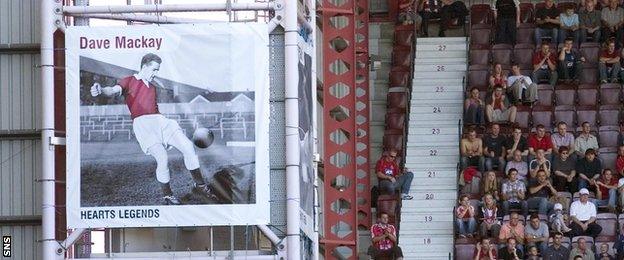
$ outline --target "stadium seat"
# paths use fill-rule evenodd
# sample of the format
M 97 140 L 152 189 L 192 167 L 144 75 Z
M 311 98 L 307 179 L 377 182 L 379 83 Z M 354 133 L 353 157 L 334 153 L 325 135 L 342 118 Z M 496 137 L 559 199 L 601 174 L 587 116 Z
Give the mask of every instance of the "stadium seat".
M 580 83 L 583 84 L 595 85 L 598 81 L 598 72 L 597 68 L 593 67 L 584 67 L 582 70 L 580 79 Z
M 618 232 L 617 223 L 617 217 L 615 214 L 611 213 L 598 213 L 597 216 L 596 223 L 600 225 L 602 228 L 602 230 L 599 236 L 604 237 L 606 237 L 606 239 L 614 239 Z
M 610 147 L 617 148 L 617 143 L 619 132 L 619 127 L 617 126 L 603 126 L 599 128 L 599 147 L 601 148 L 605 148 Z
M 603 105 L 616 105 L 620 104 L 620 100 L 621 86 L 620 84 L 608 83 L 609 84 L 604 84 L 600 85 L 600 104 Z
M 552 107 L 534 107 L 531 113 L 532 123 L 533 126 L 536 126 L 540 124 L 544 125 L 547 130 L 551 130 L 552 129 L 553 119 L 553 114 Z
M 587 42 L 581 44 L 579 49 L 580 49 L 581 54 L 586 60 L 586 64 L 592 66 L 597 66 L 598 61 L 599 57 L 600 47 L 599 43 Z
M 405 114 L 403 113 L 387 113 L 385 117 L 385 129 L 388 130 L 401 130 L 405 129 Z
M 520 68 L 525 69 L 531 69 L 532 67 L 532 56 L 534 52 L 534 45 L 532 44 L 516 44 L 516 45 L 513 51 L 513 60 L 514 62 L 519 64 Z
M 511 59 L 513 46 L 508 44 L 496 44 L 492 46 L 492 63 L 494 64 L 499 63 L 503 65 L 510 65 L 511 63 Z
M 456 244 L 455 247 L 455 255 L 457 260 L 472 260 L 475 249 L 475 244 Z
M 561 12 L 559 13 L 564 13 L 567 8 L 570 7 L 575 10 L 577 10 L 577 4 L 574 2 L 559 2 L 557 5 L 557 9 Z
M 620 121 L 620 116 L 619 105 L 604 105 L 599 108 L 599 114 L 600 126 L 618 126 Z
M 583 89 L 579 88 L 577 91 L 578 99 L 578 105 L 583 106 L 594 106 L 597 104 L 598 96 L 598 91 L 595 89 L 587 89 L 583 88 Z
M 590 125 L 595 126 L 597 125 L 597 112 L 594 108 L 588 107 L 577 107 L 576 115 L 577 117 L 577 121 L 579 125 L 583 123 L 584 122 L 589 122 Z
M 555 90 L 555 104 L 558 106 L 564 105 L 567 106 L 573 106 L 575 105 L 576 95 L 576 91 L 574 88 L 565 86 L 557 86 Z
M 520 24 L 531 24 L 531 26 L 534 22 L 534 8 L 532 3 L 520 3 Z
M 412 30 L 395 30 L 394 39 L 394 46 L 400 46 L 411 47 L 413 43 L 414 35 L 414 31 Z
M 553 88 L 551 85 L 545 84 L 541 84 L 537 86 L 538 96 L 539 97 L 538 101 L 536 105 L 543 106 L 552 106 L 553 92 Z
M 470 32 L 470 36 L 471 46 L 473 45 L 477 45 L 488 46 L 491 42 L 491 35 L 492 29 L 487 28 L 483 28 L 477 29 L 473 28 Z
M 570 129 L 574 129 L 571 126 L 575 126 L 575 112 L 573 107 L 564 105 L 562 106 L 556 106 L 554 112 L 555 122 L 559 122 L 563 121 L 564 122 L 569 126 L 570 126 Z
M 535 28 L 533 24 L 527 23 L 520 23 L 517 29 L 516 36 L 516 44 L 535 44 L 534 39 L 534 34 Z
M 402 150 L 403 146 L 403 142 L 404 138 L 403 139 L 403 134 L 384 134 L 383 141 L 384 146 L 384 150 L 388 150 L 393 149 L 398 150 Z
M 392 66 L 403 66 L 409 68 L 411 64 L 412 61 L 411 52 L 409 49 L 407 50 L 394 49 L 392 53 Z
M 396 195 L 390 195 L 380 194 L 377 200 L 377 212 L 385 212 L 388 214 L 390 221 L 388 222 L 392 223 L 396 223 L 397 212 L 400 206 L 400 201 L 398 196 Z
M 471 49 L 470 52 L 470 64 L 473 65 L 488 65 L 490 62 L 491 57 L 490 50 L 486 49 Z
M 528 129 L 530 126 L 530 119 L 531 121 L 530 114 L 531 112 L 529 107 L 523 106 L 519 106 L 518 108 L 517 106 L 516 122 L 520 127 L 524 129 Z
M 483 89 L 484 87 L 487 88 L 488 82 L 488 75 L 489 71 L 488 66 L 478 65 L 472 65 L 469 67 L 468 76 L 468 83 L 470 87 L 477 87 Z
M 493 22 L 493 13 L 489 4 L 474 4 L 470 6 L 470 23 L 471 25 L 480 24 L 486 24 L 491 25 Z
M 393 69 L 390 74 L 390 87 L 406 87 L 408 86 L 410 73 L 409 71 L 397 70 Z
M 406 112 L 407 104 L 407 94 L 404 92 L 389 92 L 387 95 L 387 109 L 386 113 L 404 113 Z

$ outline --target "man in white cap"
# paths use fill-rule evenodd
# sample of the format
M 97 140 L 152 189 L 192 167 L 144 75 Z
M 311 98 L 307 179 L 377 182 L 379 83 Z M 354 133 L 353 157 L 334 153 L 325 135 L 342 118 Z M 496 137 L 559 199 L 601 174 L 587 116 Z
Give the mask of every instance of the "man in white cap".
M 602 231 L 602 227 L 596 223 L 595 224 L 597 212 L 595 204 L 589 201 L 589 192 L 586 188 L 582 188 L 579 192 L 580 196 L 579 200 L 573 202 L 570 207 L 570 216 L 572 220 L 571 229 L 572 229 L 571 234 L 572 237 L 577 236 L 590 236 L 594 238 Z

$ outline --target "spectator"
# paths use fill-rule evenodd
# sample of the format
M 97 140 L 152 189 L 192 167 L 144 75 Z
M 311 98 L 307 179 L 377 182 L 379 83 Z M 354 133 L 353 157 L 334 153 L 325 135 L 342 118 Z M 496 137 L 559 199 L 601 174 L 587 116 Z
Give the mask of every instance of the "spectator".
M 603 30 L 602 34 L 605 39 L 609 39 L 615 37 L 617 47 L 619 48 L 619 45 L 622 40 L 622 25 L 624 18 L 624 9 L 618 7 L 619 1 L 617 0 L 610 0 L 608 6 L 602 8 L 601 14 L 601 18 L 603 25 Z
M 582 63 L 585 62 L 585 58 L 581 56 L 580 52 L 573 48 L 573 44 L 572 39 L 568 38 L 563 41 L 564 45 L 560 52 L 559 57 L 559 66 L 561 78 L 563 79 L 566 84 L 574 83 L 578 84 L 582 69 Z
M 541 222 L 538 215 L 534 213 L 530 217 L 530 222 L 525 228 L 525 235 L 527 246 L 534 246 L 539 247 L 541 252 L 545 252 L 548 246 L 548 240 L 550 236 L 548 226 L 544 223 Z
M 522 160 L 526 161 L 528 153 L 528 143 L 526 138 L 522 134 L 522 129 L 518 126 L 514 126 L 512 132 L 512 134 L 504 146 L 507 150 L 506 152 L 507 160 L 513 160 L 514 152 L 517 150 L 521 152 Z
M 542 37 L 546 36 L 550 36 L 553 43 L 557 44 L 558 34 L 558 28 L 560 24 L 559 17 L 559 11 L 554 4 L 553 0 L 544 0 L 545 4 L 545 8 L 541 8 L 537 9 L 536 14 L 536 21 L 537 27 L 535 30 L 535 41 L 539 47 L 542 43 Z
M 500 125 L 494 122 L 491 126 L 491 133 L 485 136 L 484 140 L 484 146 L 483 151 L 485 159 L 485 168 L 489 171 L 493 170 L 494 166 L 497 166 L 499 170 L 503 171 L 505 164 L 505 149 L 504 144 L 505 140 L 504 136 L 500 135 Z
M 615 208 L 617 199 L 618 179 L 613 176 L 613 172 L 608 168 L 603 170 L 600 179 L 596 180 L 597 192 L 596 196 L 597 198 L 594 202 L 597 207 L 604 206 L 608 206 L 610 212 L 615 213 Z
M 557 197 L 557 191 L 555 190 L 546 176 L 546 172 L 540 169 L 537 173 L 537 178 L 529 179 L 529 199 L 527 200 L 527 204 L 529 209 L 533 209 L 538 208 L 538 213 L 546 216 L 550 207 L 549 196 L 550 195 Z
M 461 154 L 462 170 L 469 166 L 478 166 L 480 172 L 484 172 L 484 167 L 485 161 L 483 155 L 483 147 L 482 140 L 477 137 L 476 130 L 472 128 L 468 130 L 467 138 L 463 138 L 461 142 L 461 148 L 460 150 Z
M 482 237 L 481 242 L 478 242 L 475 248 L 474 255 L 474 260 L 489 260 L 496 259 L 497 254 L 495 246 L 491 245 L 490 243 L 490 239 L 486 237 Z
M 579 190 L 580 195 L 580 199 L 572 203 L 570 207 L 570 216 L 572 220 L 571 229 L 572 229 L 571 234 L 572 237 L 577 236 L 591 236 L 595 238 L 602 230 L 602 227 L 595 222 L 597 214 L 596 205 L 590 202 L 589 201 L 589 192 L 585 187 Z M 593 256 L 593 253 L 589 254 Z M 571 253 L 575 255 L 577 254 Z
M 503 209 L 506 216 L 510 213 L 510 208 L 521 209 L 524 216 L 528 214 L 527 202 L 525 201 L 525 197 L 526 187 L 524 183 L 518 179 L 518 172 L 514 167 L 507 172 L 508 179 L 502 186 L 502 193 L 501 191 Z
M 562 245 L 562 242 L 563 234 L 559 233 L 555 233 L 554 237 L 553 238 L 553 243 L 552 245 L 548 247 L 546 251 L 542 252 L 543 259 L 546 260 L 568 260 L 570 253 L 569 249 Z
M 495 85 L 500 85 L 504 88 L 502 89 L 508 91 L 507 86 L 508 88 L 507 81 L 507 76 L 504 74 L 501 63 L 496 63 L 493 68 L 491 74 L 489 78 L 489 87 L 493 89 Z M 510 0 L 513 1 L 517 1 L 515 0 Z M 509 0 L 505 0 L 503 1 L 507 1 Z
M 620 145 L 618 148 L 618 154 L 616 158 L 616 164 L 615 166 L 617 174 L 618 172 L 619 178 L 624 178 L 624 145 Z
M 520 6 L 519 0 L 493 0 L 492 8 L 496 22 L 497 26 L 495 39 L 495 43 L 502 43 L 514 45 L 516 42 L 516 29 L 518 24 L 520 24 Z
M 490 194 L 493 196 L 496 201 L 500 201 L 499 190 L 499 186 L 498 181 L 496 175 L 494 171 L 487 171 L 482 179 L 480 187 L 481 195 Z
M 507 242 L 505 246 L 499 250 L 498 255 L 498 259 L 507 260 L 520 260 L 524 259 L 522 250 L 520 250 L 516 247 L 518 247 L 516 239 L 513 237 L 511 237 L 506 240 Z
M 567 132 L 567 124 L 562 121 L 557 124 L 557 132 L 551 135 L 553 156 L 558 155 L 559 147 L 566 146 L 570 150 L 574 150 L 574 145 L 575 139 L 573 134 Z M 572 156 L 572 159 L 575 159 L 575 156 Z
M 491 194 L 486 194 L 483 198 L 483 204 L 481 207 L 481 213 L 480 219 L 482 219 L 481 228 L 481 237 L 489 237 L 488 233 L 493 237 L 499 237 L 500 229 L 501 228 L 500 223 L 498 219 L 498 209 L 495 200 Z
M 506 241 L 510 238 L 515 238 L 518 244 L 516 248 L 523 250 L 522 244 L 524 244 L 525 236 L 524 229 L 524 225 L 519 221 L 520 217 L 517 212 L 512 212 L 510 215 L 510 220 L 502 226 L 500 232 L 499 237 L 499 241 Z
M 551 163 L 548 159 L 545 158 L 544 150 L 540 148 L 537 150 L 537 154 L 536 159 L 532 160 L 529 164 L 530 177 L 531 179 L 536 177 L 538 171 L 543 171 L 546 173 L 546 177 L 550 179 L 550 175 Z
M 477 223 L 476 224 L 475 216 L 476 216 L 474 207 L 470 203 L 469 197 L 466 195 L 461 195 L 459 201 L 459 205 L 456 210 L 456 219 L 457 227 L 459 231 L 459 237 L 472 237 L 476 231 L 476 227 Z
M 600 53 L 599 62 L 599 74 L 601 83 L 606 83 L 609 81 L 612 83 L 617 83 L 620 70 L 620 52 L 616 50 L 616 43 L 612 40 L 608 40 L 606 44 L 606 48 Z M 616 1 L 612 0 L 610 1 Z M 603 11 L 604 14 L 604 8 Z
M 413 173 L 409 172 L 404 172 L 402 173 L 396 161 L 397 151 L 393 149 L 388 151 L 387 155 L 386 155 L 377 162 L 376 167 L 376 173 L 379 184 L 379 189 L 383 192 L 390 195 L 394 195 L 396 189 L 400 189 L 402 193 L 401 198 L 407 200 L 411 200 L 413 197 L 409 193 L 410 188 L 413 177 Z
M 580 23 L 578 14 L 576 14 L 573 5 L 568 5 L 564 11 L 560 16 L 559 43 L 563 43 L 567 38 L 571 38 L 575 44 L 579 42 L 579 31 L 580 33 L 579 27 Z
M 523 160 L 522 154 L 519 150 L 515 150 L 511 161 L 507 162 L 505 170 L 508 174 L 511 169 L 515 169 L 518 173 L 518 176 L 517 176 L 520 181 L 526 182 L 526 181 L 528 177 L 528 169 L 527 162 Z
M 552 166 L 553 171 L 554 175 L 554 180 L 553 182 L 556 190 L 562 192 L 566 191 L 572 193 L 576 192 L 578 185 L 578 181 L 576 177 L 575 179 L 576 173 L 575 166 L 576 168 L 576 161 L 570 158 L 569 155 L 570 152 L 567 146 L 559 146 L 559 155 L 555 157 Z
M 421 6 L 422 26 L 423 36 L 428 38 L 428 27 L 430 19 L 440 19 L 440 28 L 438 36 L 441 37 L 445 37 L 445 32 L 453 19 L 458 19 L 458 26 L 464 26 L 465 22 L 465 18 L 469 13 L 464 3 L 460 1 L 446 0 L 441 0 L 441 4 L 438 0 L 423 0 Z
M 583 122 L 581 126 L 581 133 L 576 139 L 574 145 L 577 159 L 584 157 L 587 149 L 594 149 L 595 152 L 599 149 L 597 139 L 595 136 L 590 133 L 591 127 L 588 122 Z
M 417 1 L 415 0 L 407 0 L 399 4 L 399 9 L 401 10 L 398 18 L 399 22 L 403 24 L 404 25 L 411 25 L 413 24 L 415 28 L 421 28 L 422 18 L 416 11 L 417 7 Z
M 512 75 L 507 78 L 507 86 L 509 86 L 507 92 L 511 94 L 511 99 L 515 102 L 528 102 L 532 103 L 538 100 L 537 91 L 537 85 L 532 81 L 530 77 L 521 74 L 520 67 L 516 62 L 512 66 Z
M 466 99 L 464 104 L 465 114 L 465 124 L 471 124 L 484 125 L 485 123 L 484 106 L 484 102 L 480 99 L 479 88 L 473 87 L 470 91 L 470 96 Z
M 555 232 L 564 234 L 570 232 L 571 230 L 568 226 L 569 219 L 567 214 L 563 213 L 563 205 L 560 203 L 555 203 L 553 209 L 554 213 L 550 215 L 549 219 L 551 227 L 553 230 Z
M 379 217 L 379 222 L 371 227 L 372 245 L 369 250 L 369 255 L 371 255 L 373 259 L 377 259 L 383 257 L 390 257 L 399 260 L 403 259 L 403 254 L 401 248 L 397 244 L 396 229 L 393 225 L 388 223 L 389 218 L 387 213 L 383 212 L 380 212 Z
M 595 4 L 594 0 L 587 0 L 585 1 L 580 1 L 581 3 L 585 3 L 585 7 L 581 10 L 579 15 L 580 21 L 580 43 L 587 42 L 587 35 L 591 36 L 593 42 L 601 42 L 601 29 L 600 31 L 601 23 L 601 12 L 595 8 Z
M 542 259 L 539 254 L 537 247 L 533 246 L 532 246 L 527 250 L 527 254 L 526 259 L 529 260 L 540 260 Z
M 536 133 L 528 137 L 529 152 L 529 156 L 528 160 L 530 161 L 534 159 L 536 155 L 537 150 L 540 149 L 544 150 L 544 153 L 547 158 L 552 158 L 552 139 L 546 133 L 545 127 L 540 124 L 536 126 Z
M 615 257 L 609 253 L 609 248 L 608 244 L 604 243 L 603 242 L 600 246 L 600 251 L 596 253 L 596 255 L 595 259 L 598 260 L 615 260 Z
M 579 189 L 585 188 L 589 188 L 590 185 L 595 187 L 597 178 L 598 179 L 602 171 L 602 165 L 600 161 L 596 157 L 595 153 L 593 149 L 587 149 L 585 157 L 577 161 L 575 168 L 577 173 L 579 174 Z
M 586 243 L 585 238 L 579 238 L 577 241 L 577 247 L 572 249 L 570 252 L 570 256 L 574 256 L 574 260 L 576 260 L 579 256 L 581 260 L 594 260 L 594 252 L 588 247 Z
M 534 53 L 532 62 L 533 66 L 533 70 L 532 79 L 537 85 L 543 80 L 548 80 L 549 84 L 554 87 L 556 85 L 558 77 L 557 68 L 557 61 L 555 55 L 551 52 L 549 44 L 547 42 L 543 42 L 540 46 L 540 51 Z M 548 1 L 553 1 L 551 0 L 545 0 Z M 538 28 L 536 32 L 540 29 Z
M 515 122 L 516 112 L 516 107 L 510 104 L 503 92 L 502 86 L 498 85 L 494 88 L 490 103 L 486 107 L 486 115 L 490 123 L 491 122 L 503 122 L 508 121 L 512 123 Z

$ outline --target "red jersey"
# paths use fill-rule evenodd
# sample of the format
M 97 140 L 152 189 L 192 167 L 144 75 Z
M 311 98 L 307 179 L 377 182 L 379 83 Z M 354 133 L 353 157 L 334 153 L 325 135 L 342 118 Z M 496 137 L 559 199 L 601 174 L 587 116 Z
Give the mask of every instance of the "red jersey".
M 399 167 L 395 161 L 387 161 L 384 157 L 377 162 L 376 167 L 376 172 L 380 172 L 386 175 L 393 176 L 397 176 L 399 172 Z
M 378 224 L 374 224 L 371 228 L 371 234 L 372 238 L 383 235 L 386 230 L 391 234 L 395 235 L 396 237 L 396 230 L 394 226 L 389 224 L 388 224 L 376 223 Z M 376 248 L 380 250 L 387 250 L 391 249 L 394 245 L 394 242 L 388 238 L 386 238 L 376 243 L 374 243 L 375 248 Z
M 602 50 L 600 54 L 600 58 L 609 58 L 607 59 L 617 58 L 619 55 L 619 50 L 615 50 L 613 53 L 609 53 L 608 50 Z M 612 67 L 613 64 L 611 63 L 606 63 L 604 64 L 608 67 Z
M 535 150 L 542 148 L 545 151 L 552 148 L 552 141 L 550 136 L 549 135 L 545 135 L 541 140 L 538 140 L 537 135 L 534 134 L 529 137 L 528 142 L 529 147 L 533 148 Z
M 156 87 L 149 83 L 146 85 L 143 81 L 138 79 L 134 76 L 129 76 L 118 81 L 118 84 L 121 88 L 131 115 L 131 118 L 134 119 L 140 116 L 150 114 L 159 114 L 157 100 Z
M 461 217 L 459 216 L 464 216 L 460 219 L 466 220 L 473 217 L 469 209 L 472 208 L 474 212 L 474 209 L 472 205 L 471 205 L 467 207 L 462 206 L 458 206 L 456 210 L 456 217 L 459 218 Z
M 535 65 L 539 64 L 541 61 L 545 56 L 541 50 L 539 51 L 533 55 L 532 64 Z M 557 62 L 554 54 L 551 53 L 551 54 L 548 59 L 549 59 L 551 63 L 556 64 L 557 64 Z M 545 61 L 541 67 L 539 68 L 542 69 L 549 69 L 548 65 L 548 61 Z
M 492 253 L 493 259 L 490 259 L 489 256 L 488 252 L 484 250 L 481 250 L 481 251 L 478 258 L 479 260 L 486 259 L 495 260 L 497 256 L 496 249 L 493 248 L 491 249 Z M 477 255 L 478 250 L 475 248 L 473 255 L 474 256 L 476 257 Z
M 624 169 L 624 156 L 619 156 L 618 154 L 616 161 L 616 168 L 617 174 L 621 174 Z M 620 177 L 624 177 L 624 176 L 620 176 Z
M 612 176 L 611 180 L 608 184 L 606 180 L 601 177 L 600 180 L 603 183 L 609 186 L 618 186 L 618 180 L 617 178 Z M 599 186 L 602 196 L 602 198 L 603 200 L 608 199 L 609 195 L 609 189 L 602 186 Z

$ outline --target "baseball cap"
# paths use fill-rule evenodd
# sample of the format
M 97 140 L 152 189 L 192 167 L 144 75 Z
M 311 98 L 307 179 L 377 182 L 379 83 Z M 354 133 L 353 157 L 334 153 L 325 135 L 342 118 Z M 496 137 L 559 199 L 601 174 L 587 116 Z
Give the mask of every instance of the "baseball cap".
M 555 204 L 554 205 L 554 210 L 563 210 L 563 208 L 562 204 L 558 203 L 557 203 Z
M 624 184 L 624 178 L 620 178 L 622 179 L 619 179 L 618 183 L 618 187 L 622 187 Z
M 588 189 L 584 188 L 582 188 L 581 190 L 580 188 L 579 194 L 584 195 L 582 194 L 588 195 L 589 193 Z

